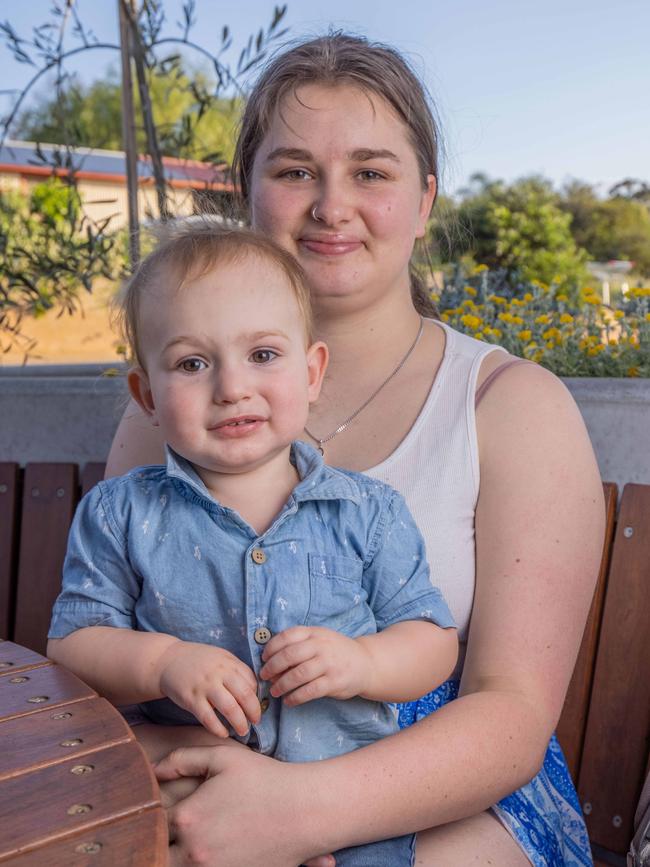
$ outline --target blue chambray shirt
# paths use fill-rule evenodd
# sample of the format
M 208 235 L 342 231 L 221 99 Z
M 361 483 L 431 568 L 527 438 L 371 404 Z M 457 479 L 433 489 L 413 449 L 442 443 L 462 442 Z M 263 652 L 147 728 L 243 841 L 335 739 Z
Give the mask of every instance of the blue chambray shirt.
M 312 446 L 295 442 L 290 455 L 301 480 L 269 529 L 260 536 L 238 513 L 216 502 L 190 463 L 167 448 L 167 466 L 141 467 L 121 477 L 101 482 L 80 502 L 70 533 L 62 590 L 54 606 L 49 638 L 62 638 L 80 628 L 97 625 L 161 632 L 227 649 L 251 667 L 259 681 L 258 698 L 269 698 L 268 708 L 242 741 L 261 751 L 287 761 L 307 761 L 343 754 L 398 730 L 395 714 L 389 705 L 358 698 L 343 701 L 325 697 L 291 709 L 269 694 L 270 683 L 259 680 L 264 644 L 257 641 L 295 625 L 325 626 L 353 637 L 373 633 L 401 620 L 427 620 L 446 628 L 455 624 L 440 591 L 431 585 L 423 541 L 401 496 L 389 486 L 357 473 L 330 468 Z M 162 724 L 196 724 L 196 718 L 167 699 L 145 702 L 142 707 L 150 718 Z

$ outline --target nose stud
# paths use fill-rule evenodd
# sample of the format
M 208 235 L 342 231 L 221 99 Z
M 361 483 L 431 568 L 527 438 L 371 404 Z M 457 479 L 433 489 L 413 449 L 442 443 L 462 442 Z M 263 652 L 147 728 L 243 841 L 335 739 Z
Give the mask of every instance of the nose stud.
M 323 219 L 319 217 L 317 213 L 317 206 L 315 203 L 311 210 L 311 215 L 314 221 L 319 223 Z

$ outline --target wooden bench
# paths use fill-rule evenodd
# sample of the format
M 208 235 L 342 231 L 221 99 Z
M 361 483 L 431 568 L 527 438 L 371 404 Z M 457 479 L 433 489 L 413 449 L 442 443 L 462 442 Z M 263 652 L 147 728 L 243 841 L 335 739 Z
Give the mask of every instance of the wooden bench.
M 616 485 L 604 484 L 608 521 L 600 574 L 578 661 L 557 731 L 563 747 L 583 805 L 597 863 L 623 866 L 632 832 L 634 811 L 649 765 L 650 707 L 650 485 L 626 485 L 618 505 Z M 73 464 L 29 464 L 23 471 L 15 464 L 0 464 L 0 636 L 43 654 L 51 607 L 58 593 L 68 527 L 79 498 L 102 477 L 103 464 L 87 464 L 82 472 Z

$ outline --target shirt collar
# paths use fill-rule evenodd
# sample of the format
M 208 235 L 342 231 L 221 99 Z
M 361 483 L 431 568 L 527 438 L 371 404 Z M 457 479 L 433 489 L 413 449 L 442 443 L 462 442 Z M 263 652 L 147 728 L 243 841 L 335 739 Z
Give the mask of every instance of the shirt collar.
M 291 449 L 290 460 L 295 466 L 300 477 L 300 481 L 293 490 L 292 495 L 295 501 L 345 499 L 352 500 L 357 506 L 362 498 L 358 483 L 343 471 L 326 466 L 319 451 L 307 444 L 299 441 L 293 441 Z M 166 471 L 168 476 L 179 480 L 191 488 L 194 493 L 213 504 L 220 505 L 210 493 L 191 463 L 174 451 L 170 446 L 166 444 Z

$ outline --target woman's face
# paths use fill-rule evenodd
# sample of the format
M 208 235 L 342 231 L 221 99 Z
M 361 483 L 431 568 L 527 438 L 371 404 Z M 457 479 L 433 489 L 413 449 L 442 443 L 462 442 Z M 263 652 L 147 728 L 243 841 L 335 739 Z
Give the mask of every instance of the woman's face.
M 415 239 L 422 236 L 435 194 L 435 177 L 429 176 L 427 190 L 423 189 L 415 153 L 405 126 L 383 99 L 350 85 L 331 86 L 304 85 L 283 100 L 258 151 L 253 166 L 250 195 L 253 226 L 275 240 L 298 259 L 310 280 L 315 305 L 318 310 L 338 309 L 363 309 L 390 292 L 409 292 L 408 264 Z

